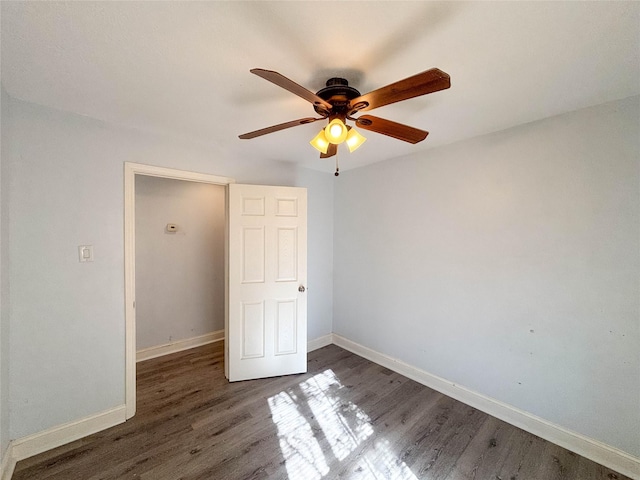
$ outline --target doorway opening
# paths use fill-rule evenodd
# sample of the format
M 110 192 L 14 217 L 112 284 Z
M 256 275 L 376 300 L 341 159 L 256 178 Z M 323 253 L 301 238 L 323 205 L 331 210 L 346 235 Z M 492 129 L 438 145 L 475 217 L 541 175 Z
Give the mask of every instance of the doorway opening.
M 136 354 L 137 350 L 136 333 L 136 244 L 135 232 L 136 220 L 136 176 L 156 177 L 165 179 L 204 183 L 223 186 L 226 190 L 225 195 L 228 199 L 228 185 L 236 181 L 231 178 L 154 166 L 126 162 L 124 167 L 125 205 L 125 243 L 124 247 L 125 261 L 125 390 L 126 418 L 128 419 L 135 415 L 136 407 Z M 225 201 L 225 210 L 224 281 L 224 311 L 225 321 L 228 314 L 228 212 L 228 202 Z
M 136 246 L 136 340 L 137 362 L 189 349 L 224 339 L 225 316 L 224 259 L 226 225 L 225 186 L 141 175 L 136 175 L 136 224 L 135 228 Z

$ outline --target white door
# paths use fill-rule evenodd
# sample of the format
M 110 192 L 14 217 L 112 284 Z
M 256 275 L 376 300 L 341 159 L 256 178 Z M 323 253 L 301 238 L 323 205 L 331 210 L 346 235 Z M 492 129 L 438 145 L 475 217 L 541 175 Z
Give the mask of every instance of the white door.
M 307 304 L 305 291 L 307 276 L 307 191 L 303 188 L 229 184 L 229 279 L 225 366 L 228 380 L 235 381 L 307 372 Z

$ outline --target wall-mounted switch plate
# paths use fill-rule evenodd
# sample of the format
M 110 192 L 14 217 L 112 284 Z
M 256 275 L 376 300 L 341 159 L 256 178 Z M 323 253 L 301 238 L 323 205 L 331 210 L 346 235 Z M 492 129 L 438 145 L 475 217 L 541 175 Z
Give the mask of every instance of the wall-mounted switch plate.
M 79 262 L 93 262 L 93 246 L 91 245 L 80 245 L 79 247 L 78 245 Z

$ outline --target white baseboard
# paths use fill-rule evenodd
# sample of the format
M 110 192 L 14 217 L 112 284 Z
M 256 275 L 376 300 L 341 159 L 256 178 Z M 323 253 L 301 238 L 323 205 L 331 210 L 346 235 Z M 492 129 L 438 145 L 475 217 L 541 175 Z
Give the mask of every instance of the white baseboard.
M 0 480 L 11 480 L 17 461 L 12 453 L 12 444 L 10 441 L 3 455 L 2 460 L 0 464 Z
M 125 404 L 102 412 L 51 428 L 47 430 L 15 440 L 10 442 L 2 462 L 1 480 L 10 480 L 17 462 L 30 457 L 106 429 L 124 422 L 126 418 L 126 409 Z
M 166 344 L 143 349 L 136 351 L 136 362 L 142 361 L 173 353 L 219 341 L 224 340 L 224 330 L 220 330 L 196 337 L 180 340 Z M 333 343 L 332 333 L 324 336 L 308 341 L 308 352 L 324 347 Z
M 138 362 L 178 352 L 219 341 L 224 340 L 224 330 L 219 330 L 210 333 L 195 337 L 179 340 L 166 344 L 146 348 L 136 351 L 136 362 Z
M 12 456 L 18 461 L 22 460 L 81 438 L 106 429 L 124 422 L 126 420 L 125 413 L 125 406 L 122 405 L 105 411 L 54 427 L 38 433 L 12 441 Z
M 463 387 L 445 379 L 437 376 L 347 339 L 336 334 L 332 334 L 332 342 L 343 348 L 462 402 L 495 417 L 598 463 L 634 479 L 640 480 L 640 459 L 618 449 L 580 434 L 576 433 L 512 406 Z
M 333 343 L 333 334 L 330 334 L 308 341 L 308 347 L 307 351 L 310 352 L 331 344 Z

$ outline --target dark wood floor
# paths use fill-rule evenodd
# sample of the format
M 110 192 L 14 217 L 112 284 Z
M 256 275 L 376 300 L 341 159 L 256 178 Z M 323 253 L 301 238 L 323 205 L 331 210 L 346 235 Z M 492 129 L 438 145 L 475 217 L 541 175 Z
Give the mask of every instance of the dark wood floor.
M 310 353 L 308 374 L 228 384 L 223 373 L 223 346 L 221 342 L 138 364 L 138 403 L 136 416 L 126 423 L 18 463 L 13 480 L 88 480 L 129 479 L 158 480 L 197 479 L 389 479 L 564 480 L 627 479 L 626 477 L 514 427 L 333 345 Z

